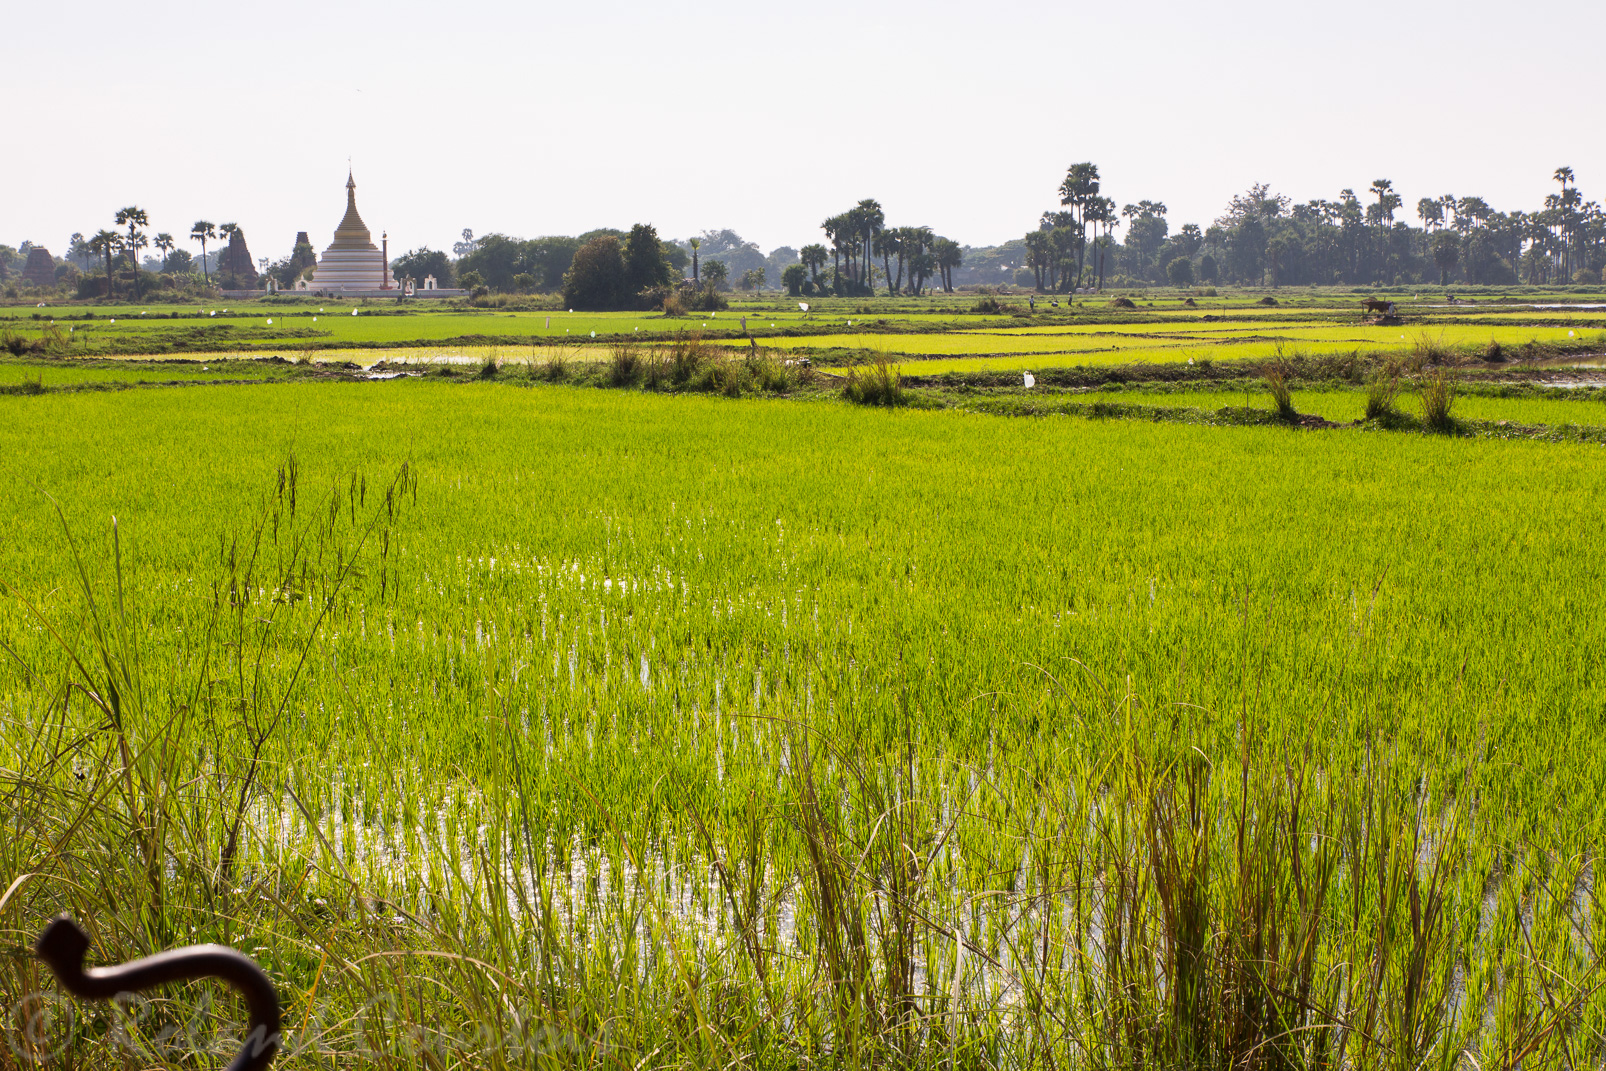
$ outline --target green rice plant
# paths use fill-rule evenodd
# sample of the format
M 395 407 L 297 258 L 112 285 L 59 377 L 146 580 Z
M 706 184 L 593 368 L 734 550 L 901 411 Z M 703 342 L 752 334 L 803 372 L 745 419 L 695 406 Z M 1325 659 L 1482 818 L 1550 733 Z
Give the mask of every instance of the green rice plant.
M 1589 478 L 1599 446 L 1073 420 L 1000 420 L 915 409 L 890 422 L 832 403 L 762 405 L 640 392 L 479 390 L 430 379 L 392 388 L 309 380 L 215 390 L 54 393 L 7 409 L 0 454 L 63 497 L 66 517 L 122 517 L 72 548 L 59 515 L 22 480 L 0 481 L 0 575 L 11 580 L 0 605 L 0 929 L 17 949 L 63 909 L 93 924 L 98 963 L 198 940 L 232 944 L 259 958 L 281 985 L 294 1061 L 345 1067 L 898 1067 L 948 1069 L 1590 1067 L 1606 1018 L 1592 786 L 1606 777 L 1606 757 L 1587 744 L 1606 684 L 1553 651 L 1592 650 L 1601 628 L 1576 602 L 1596 573 L 1605 506 L 1584 495 L 1565 531 L 1548 521 L 1557 472 Z M 209 1020 L 200 987 L 176 987 L 125 1024 L 64 1037 L 51 1066 L 195 1067 L 185 1031 Z M 8 1043 L 47 981 L 23 954 L 0 958 Z M 352 471 L 419 450 L 392 512 Z M 1587 408 L 1599 401 L 1472 396 L 1457 404 Z M 1445 569 L 1493 547 L 1524 547 L 1491 570 Z M 402 442 L 395 429 L 452 423 L 452 442 Z M 301 460 L 274 465 L 262 450 L 293 429 Z M 1309 390 L 1302 398 L 1360 408 L 1363 392 Z M 1364 496 L 1366 523 L 1334 524 Z
M 890 361 L 885 353 L 877 352 L 873 363 L 869 366 L 857 365 L 849 367 L 841 396 L 852 402 L 863 405 L 895 407 L 905 405 L 907 400 L 902 383 L 901 369 Z

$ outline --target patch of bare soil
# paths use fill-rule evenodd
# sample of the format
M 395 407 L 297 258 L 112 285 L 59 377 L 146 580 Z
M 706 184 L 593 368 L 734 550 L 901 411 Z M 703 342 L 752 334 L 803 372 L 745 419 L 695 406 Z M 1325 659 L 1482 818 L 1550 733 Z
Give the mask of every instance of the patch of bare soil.
M 1306 429 L 1336 429 L 1354 426 L 1352 424 L 1334 422 L 1320 416 L 1311 414 L 1312 415 L 1298 415 L 1293 422 L 1296 426 Z

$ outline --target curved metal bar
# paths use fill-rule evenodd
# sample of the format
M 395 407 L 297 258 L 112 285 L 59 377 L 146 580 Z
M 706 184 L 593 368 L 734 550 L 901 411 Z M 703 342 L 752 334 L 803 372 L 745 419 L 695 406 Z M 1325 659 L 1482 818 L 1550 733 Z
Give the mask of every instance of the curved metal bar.
M 250 1016 L 248 1033 L 241 1050 L 225 1071 L 265 1071 L 281 1047 L 281 1015 L 276 991 L 265 973 L 252 959 L 231 948 L 213 944 L 199 945 L 163 952 L 118 966 L 84 969 L 83 960 L 91 942 L 71 918 L 61 916 L 52 921 L 37 941 L 34 953 L 50 967 L 63 987 L 73 995 L 85 1000 L 109 1000 L 120 993 L 152 988 L 174 982 L 211 977 L 219 978 L 241 992 L 248 1004 Z

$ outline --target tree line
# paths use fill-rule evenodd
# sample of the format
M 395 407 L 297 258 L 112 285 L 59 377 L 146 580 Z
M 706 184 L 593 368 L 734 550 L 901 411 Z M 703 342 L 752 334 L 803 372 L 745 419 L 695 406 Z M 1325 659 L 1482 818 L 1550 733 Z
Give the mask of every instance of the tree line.
M 1063 292 L 1087 286 L 1101 289 L 1109 278 L 1119 285 L 1226 283 L 1251 286 L 1452 284 L 1511 285 L 1598 284 L 1606 264 L 1606 216 L 1597 202 L 1584 200 L 1571 167 L 1556 168 L 1552 177 L 1561 186 L 1535 211 L 1498 212 L 1481 196 L 1424 197 L 1416 203 L 1417 226 L 1400 217 L 1404 202 L 1389 179 L 1375 179 L 1363 195 L 1348 187 L 1335 198 L 1297 203 L 1260 182 L 1231 200 L 1224 213 L 1205 228 L 1191 222 L 1171 233 L 1164 203 L 1144 199 L 1115 211 L 1113 200 L 1100 194 L 1096 165 L 1073 164 L 1060 188 L 1061 209 L 1047 211 L 1017 245 L 1021 266 L 1012 281 L 1044 291 Z M 1115 227 L 1125 225 L 1124 241 L 1113 239 Z
M 1147 198 L 1120 206 L 1104 192 L 1097 165 L 1071 164 L 1058 188 L 1058 205 L 1045 211 L 1022 238 L 991 247 L 965 247 L 925 226 L 889 226 L 880 202 L 867 198 L 821 222 L 824 240 L 765 252 L 727 228 L 678 241 L 660 239 L 650 225 L 524 240 L 498 233 L 476 237 L 468 230 L 449 252 L 421 246 L 392 260 L 393 276 L 506 293 L 567 293 L 575 266 L 620 308 L 682 289 L 681 301 L 706 301 L 699 294 L 782 286 L 792 295 L 922 295 L 933 287 L 1009 283 L 1051 294 L 1116 286 L 1231 284 L 1255 286 L 1453 284 L 1489 285 L 1599 284 L 1606 269 L 1606 212 L 1583 194 L 1570 166 L 1554 169 L 1558 189 L 1533 211 L 1498 211 L 1479 195 L 1425 197 L 1416 202 L 1414 225 L 1390 179 L 1375 179 L 1363 194 L 1346 187 L 1334 198 L 1297 203 L 1261 182 L 1235 197 L 1208 227 L 1188 222 L 1172 232 L 1165 203 Z M 55 258 L 57 285 L 76 285 L 80 297 L 139 298 L 156 287 L 258 288 L 266 276 L 286 290 L 317 263 L 315 251 L 302 233 L 289 257 L 252 260 L 239 224 L 196 220 L 180 240 L 167 230 L 151 234 L 148 212 L 131 205 L 116 212 L 111 226 L 72 235 L 65 258 Z M 0 283 L 21 270 L 30 242 L 21 251 L 0 245 Z M 657 253 L 647 259 L 641 228 L 650 230 Z M 140 258 L 150 248 L 160 254 L 159 262 Z M 198 258 L 184 248 L 185 241 L 199 247 Z

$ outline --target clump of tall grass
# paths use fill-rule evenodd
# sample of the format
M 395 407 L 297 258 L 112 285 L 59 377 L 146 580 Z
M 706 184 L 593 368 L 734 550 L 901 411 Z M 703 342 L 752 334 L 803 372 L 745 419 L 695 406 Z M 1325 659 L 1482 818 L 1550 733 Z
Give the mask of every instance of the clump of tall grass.
M 785 393 L 804 383 L 812 381 L 813 375 L 811 365 L 779 359 L 770 351 L 754 348 L 743 357 L 743 363 L 755 389 L 771 393 Z
M 843 397 L 852 402 L 863 405 L 894 407 L 906 404 L 907 400 L 901 379 L 901 369 L 891 363 L 884 353 L 877 353 L 874 362 L 868 366 L 856 365 L 849 368 L 842 392 Z
M 541 364 L 540 369 L 540 376 L 550 382 L 558 382 L 564 380 L 569 372 L 568 361 L 565 354 L 561 350 L 553 349 Z
M 1455 360 L 1456 353 L 1446 340 L 1443 331 L 1433 333 L 1423 330 L 1418 332 L 1410 346 L 1409 366 L 1413 372 L 1419 372 L 1426 367 L 1451 363 Z
M 1263 382 L 1271 396 L 1279 416 L 1286 421 L 1296 419 L 1297 414 L 1292 401 L 1292 383 L 1294 376 L 1294 363 L 1285 351 L 1282 342 L 1276 343 L 1274 359 L 1262 369 Z
M 632 386 L 640 382 L 643 370 L 643 361 L 641 353 L 635 345 L 620 343 L 611 348 L 607 372 L 609 383 L 616 387 Z
M 1378 419 L 1394 413 L 1400 385 L 1401 366 L 1398 359 L 1391 357 L 1379 363 L 1368 381 L 1365 406 L 1365 419 Z
M 1456 395 L 1456 373 L 1454 368 L 1441 366 L 1428 371 L 1421 377 L 1420 392 L 1423 424 L 1432 430 L 1440 432 L 1449 432 L 1455 429 L 1452 411 Z
M 704 346 L 700 335 L 679 333 L 669 345 L 670 378 L 675 385 L 685 385 L 695 377 L 708 359 L 708 354 Z

